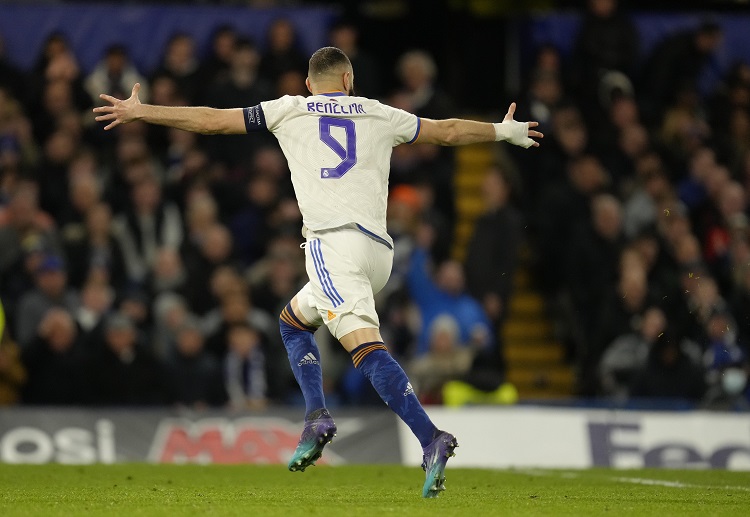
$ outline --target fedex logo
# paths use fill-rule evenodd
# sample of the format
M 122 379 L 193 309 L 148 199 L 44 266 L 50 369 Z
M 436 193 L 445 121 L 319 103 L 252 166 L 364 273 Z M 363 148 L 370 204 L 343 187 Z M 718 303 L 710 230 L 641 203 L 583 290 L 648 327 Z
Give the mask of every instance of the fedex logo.
M 647 432 L 639 421 L 634 422 L 602 423 L 589 422 L 588 427 L 592 465 L 599 467 L 651 467 L 684 468 L 709 468 L 739 470 L 750 470 L 750 426 L 746 439 L 741 442 L 719 437 L 709 441 L 704 437 L 683 433 L 679 425 L 675 425 L 669 434 L 662 432 Z

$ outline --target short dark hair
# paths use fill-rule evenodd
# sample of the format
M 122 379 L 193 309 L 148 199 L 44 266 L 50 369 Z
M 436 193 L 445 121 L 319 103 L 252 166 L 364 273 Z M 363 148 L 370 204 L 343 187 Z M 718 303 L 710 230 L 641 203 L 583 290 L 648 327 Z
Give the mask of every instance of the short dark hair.
M 335 47 L 323 47 L 314 52 L 309 61 L 309 68 L 308 75 L 311 76 L 328 73 L 343 65 L 351 69 L 352 65 L 347 55 L 341 50 Z

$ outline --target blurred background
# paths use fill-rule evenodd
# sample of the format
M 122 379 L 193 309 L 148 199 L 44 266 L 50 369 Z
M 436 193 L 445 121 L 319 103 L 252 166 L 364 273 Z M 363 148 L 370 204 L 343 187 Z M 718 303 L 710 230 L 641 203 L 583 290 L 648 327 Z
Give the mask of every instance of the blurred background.
M 747 345 L 750 334 L 750 34 L 750 14 L 745 1 L 422 1 L 307 2 L 267 1 L 94 2 L 0 2 L 0 294 L 8 322 L 0 346 L 0 404 L 21 406 L 142 406 L 250 411 L 303 404 L 277 331 L 278 312 L 305 282 L 300 218 L 283 156 L 272 136 L 203 136 L 135 123 L 105 133 L 91 114 L 101 92 L 124 98 L 139 81 L 144 103 L 244 107 L 283 95 L 303 95 L 309 53 L 326 44 L 340 47 L 353 59 L 356 92 L 428 118 L 466 117 L 499 122 L 511 101 L 518 102 L 517 120 L 538 120 L 545 137 L 539 149 L 523 150 L 502 143 L 455 148 L 400 146 L 393 152 L 388 224 L 397 246 L 393 277 L 377 298 L 385 342 L 404 367 L 423 403 L 441 405 L 535 404 L 617 408 L 748 410 Z M 324 328 L 316 334 L 323 354 L 327 399 L 331 407 L 380 407 L 381 401 Z

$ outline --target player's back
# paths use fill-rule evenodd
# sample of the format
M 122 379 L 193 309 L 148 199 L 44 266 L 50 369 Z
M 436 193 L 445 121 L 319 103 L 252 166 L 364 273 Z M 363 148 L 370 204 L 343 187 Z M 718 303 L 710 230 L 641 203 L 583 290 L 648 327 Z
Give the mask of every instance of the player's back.
M 295 190 L 305 226 L 312 230 L 331 229 L 355 223 L 387 240 L 385 215 L 386 211 L 391 152 L 394 146 L 414 140 L 418 134 L 420 120 L 415 116 L 368 98 L 349 96 L 338 92 L 307 97 L 297 96 L 286 96 L 276 100 L 261 103 L 266 126 L 276 137 L 288 161 Z

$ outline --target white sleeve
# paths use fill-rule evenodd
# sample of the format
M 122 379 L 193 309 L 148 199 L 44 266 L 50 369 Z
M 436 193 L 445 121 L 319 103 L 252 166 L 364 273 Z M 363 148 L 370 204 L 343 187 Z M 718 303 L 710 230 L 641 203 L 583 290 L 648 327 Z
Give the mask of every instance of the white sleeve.
M 421 129 L 421 119 L 415 115 L 401 109 L 382 104 L 382 106 L 391 123 L 394 138 L 393 147 L 403 143 L 413 143 L 417 138 Z
M 286 95 L 274 100 L 260 102 L 264 119 L 264 125 L 267 130 L 272 133 L 276 131 L 283 120 L 290 112 L 294 105 L 294 97 Z

